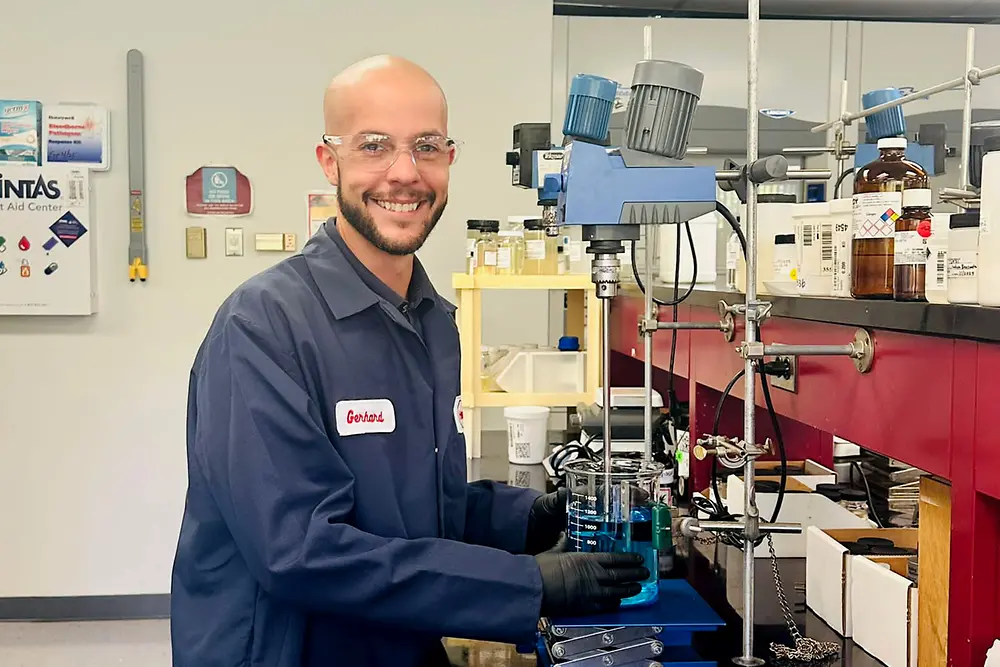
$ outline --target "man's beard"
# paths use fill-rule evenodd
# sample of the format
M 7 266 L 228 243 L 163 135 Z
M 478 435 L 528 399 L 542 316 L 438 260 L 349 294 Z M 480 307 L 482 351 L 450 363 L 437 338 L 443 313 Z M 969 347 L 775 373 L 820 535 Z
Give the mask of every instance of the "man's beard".
M 362 197 L 362 203 L 360 207 L 344 200 L 341 188 L 337 188 L 337 199 L 340 213 L 345 220 L 374 247 L 388 254 L 396 256 L 403 256 L 413 254 L 421 248 L 441 217 L 447 204 L 447 197 L 442 201 L 441 205 L 437 210 L 433 209 L 436 199 L 435 193 L 430 193 L 427 203 L 431 210 L 430 220 L 426 223 L 420 235 L 411 242 L 396 243 L 382 235 L 364 203 L 365 197 Z

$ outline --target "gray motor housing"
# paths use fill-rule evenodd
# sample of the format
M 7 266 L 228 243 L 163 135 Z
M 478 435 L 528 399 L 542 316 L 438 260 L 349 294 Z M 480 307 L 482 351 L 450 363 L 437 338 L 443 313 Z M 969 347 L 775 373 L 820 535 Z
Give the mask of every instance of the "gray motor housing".
M 705 74 L 685 64 L 663 60 L 645 60 L 637 63 L 634 72 L 625 125 L 625 144 L 627 148 L 679 160 L 685 156 L 692 127 L 694 114 L 702 91 Z

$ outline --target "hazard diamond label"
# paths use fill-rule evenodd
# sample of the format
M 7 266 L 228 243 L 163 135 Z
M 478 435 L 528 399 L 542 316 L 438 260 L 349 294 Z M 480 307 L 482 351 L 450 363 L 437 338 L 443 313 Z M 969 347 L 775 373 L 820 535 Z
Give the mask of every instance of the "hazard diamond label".
M 861 193 L 853 196 L 853 213 L 854 239 L 877 239 L 894 237 L 896 220 L 900 217 L 902 198 L 902 192 L 879 192 L 875 193 Z

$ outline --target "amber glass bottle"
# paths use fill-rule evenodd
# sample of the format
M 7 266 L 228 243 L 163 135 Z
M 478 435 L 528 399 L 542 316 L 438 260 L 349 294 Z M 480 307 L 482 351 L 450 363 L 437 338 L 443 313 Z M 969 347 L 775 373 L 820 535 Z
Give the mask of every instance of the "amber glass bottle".
M 902 213 L 902 194 L 904 190 L 914 188 L 929 189 L 928 175 L 919 165 L 905 158 L 906 138 L 892 137 L 878 140 L 879 158 L 858 170 L 855 177 L 853 203 L 852 277 L 851 293 L 856 299 L 894 299 L 894 239 L 897 220 Z
M 903 191 L 903 211 L 895 226 L 894 251 L 894 298 L 898 301 L 926 301 L 925 290 L 927 261 L 929 254 L 928 240 L 931 232 L 931 217 L 932 193 L 930 189 L 912 188 Z

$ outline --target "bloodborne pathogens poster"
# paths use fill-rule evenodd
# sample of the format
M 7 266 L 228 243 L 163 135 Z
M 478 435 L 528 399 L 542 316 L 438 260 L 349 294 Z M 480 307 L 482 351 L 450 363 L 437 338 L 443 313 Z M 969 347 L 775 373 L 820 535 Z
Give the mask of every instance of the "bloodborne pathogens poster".
M 252 211 L 253 201 L 251 185 L 249 179 L 233 166 L 203 166 L 185 178 L 186 210 L 190 216 L 215 216 L 236 217 L 249 215 Z
M 110 160 L 108 122 L 109 115 L 106 109 L 91 105 L 59 105 L 45 107 L 44 155 L 46 164 L 58 163 L 86 167 L 96 170 L 108 170 Z

